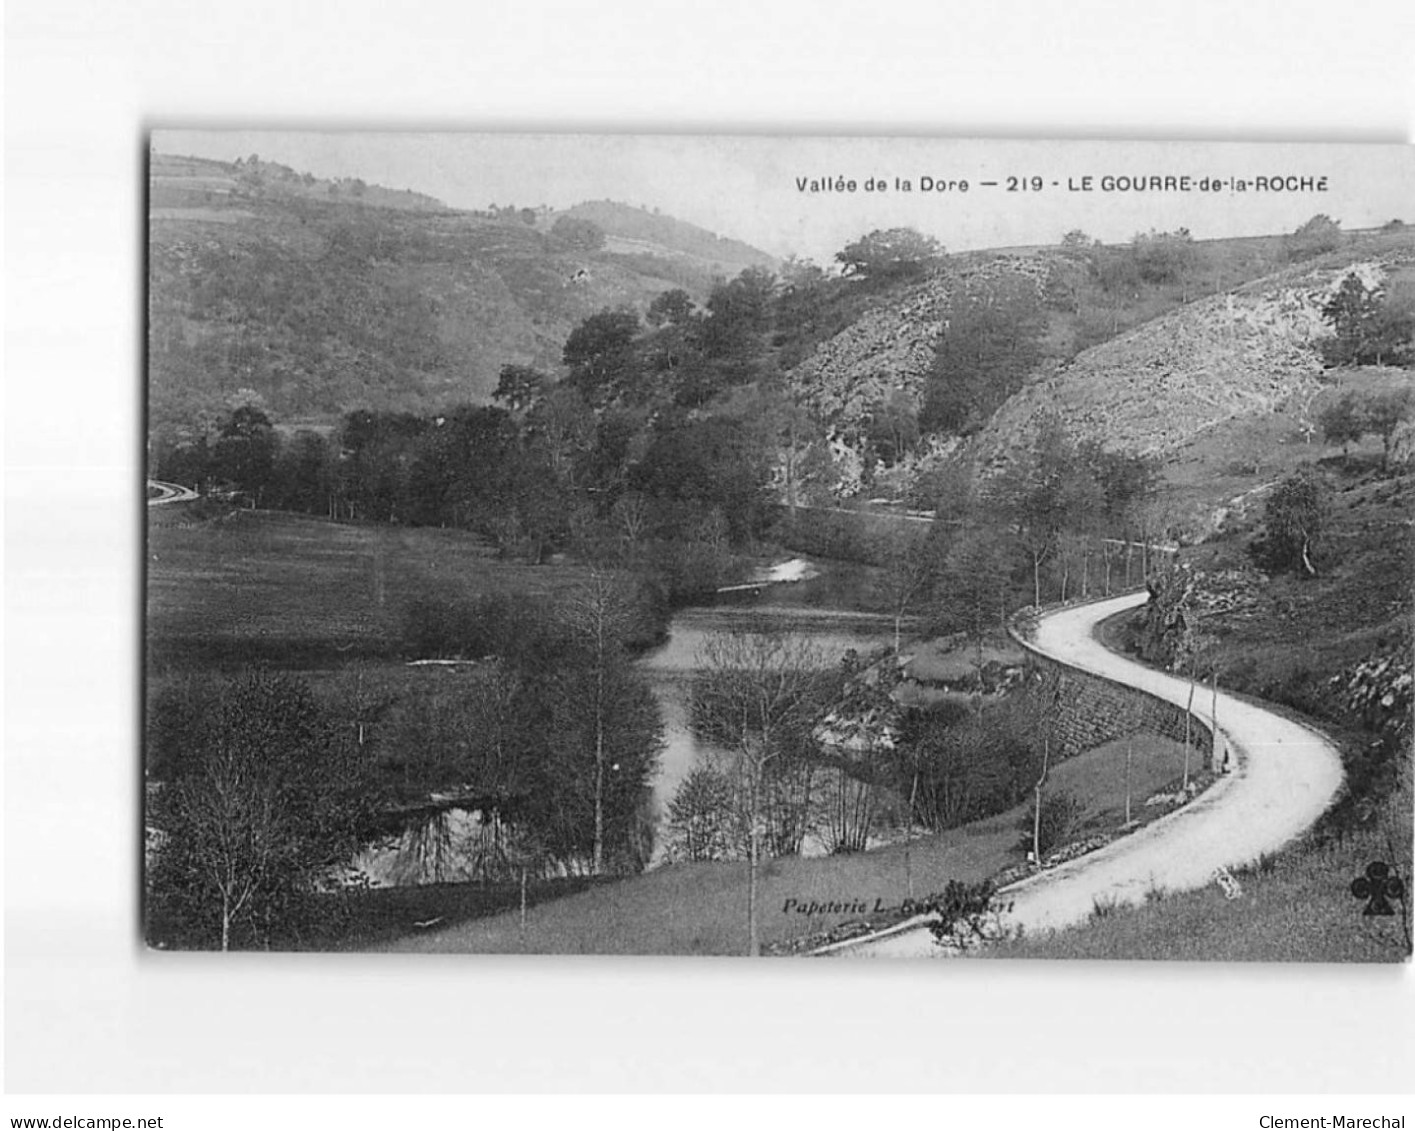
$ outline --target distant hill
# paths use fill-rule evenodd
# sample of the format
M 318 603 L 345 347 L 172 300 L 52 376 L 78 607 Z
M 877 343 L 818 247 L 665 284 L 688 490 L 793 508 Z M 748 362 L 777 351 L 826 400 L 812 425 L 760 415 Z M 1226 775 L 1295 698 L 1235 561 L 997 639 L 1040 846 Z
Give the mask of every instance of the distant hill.
M 167 218 L 172 210 L 199 209 L 235 195 L 258 194 L 268 198 L 331 199 L 360 206 L 417 211 L 449 211 L 448 206 L 436 198 L 407 189 L 395 190 L 353 178 L 322 179 L 281 164 L 257 159 L 238 159 L 235 163 L 153 153 L 150 166 L 149 205 L 154 214 Z
M 578 204 L 558 215 L 592 222 L 608 236 L 605 249 L 613 254 L 628 256 L 668 254 L 694 261 L 711 274 L 732 277 L 748 267 L 776 268 L 777 262 L 773 257 L 741 241 L 720 236 L 697 226 L 658 212 L 610 201 L 597 201 Z
M 329 181 L 260 159 L 230 163 L 154 153 L 149 183 L 149 406 L 153 425 L 189 425 L 216 412 L 239 390 L 253 390 L 278 420 L 326 423 L 355 407 L 427 412 L 460 402 L 488 400 L 505 363 L 527 364 L 558 374 L 564 341 L 575 324 L 599 310 L 624 306 L 643 311 L 660 292 L 680 287 L 702 302 L 716 275 L 734 275 L 749 263 L 771 264 L 770 256 L 681 222 L 618 205 L 584 205 L 610 237 L 594 251 L 557 237 L 548 210 L 459 211 L 423 194 L 350 180 Z M 642 215 L 646 223 L 637 229 L 627 219 Z

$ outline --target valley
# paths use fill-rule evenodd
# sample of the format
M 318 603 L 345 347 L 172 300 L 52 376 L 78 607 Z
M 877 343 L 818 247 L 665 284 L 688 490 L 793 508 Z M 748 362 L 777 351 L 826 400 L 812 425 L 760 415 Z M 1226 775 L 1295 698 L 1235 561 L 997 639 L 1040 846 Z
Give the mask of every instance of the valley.
M 155 153 L 151 169 L 147 591 L 149 942 L 166 947 L 374 948 L 555 953 L 796 954 L 939 907 L 946 892 L 1073 892 L 990 953 L 1025 953 L 1137 919 L 1138 958 L 1218 869 L 1274 868 L 1285 884 L 1329 884 L 1332 852 L 1408 856 L 1412 533 L 1415 471 L 1415 237 L 1402 221 L 1350 233 L 1323 215 L 1284 235 L 1200 241 L 1183 228 L 1109 245 L 1072 230 L 1051 246 L 955 253 L 909 228 L 865 233 L 825 265 L 772 255 L 653 210 L 612 203 L 457 210 L 413 191 L 313 176 L 254 157 L 229 164 Z M 1200 779 L 1202 728 L 1143 722 L 1079 748 L 1061 735 L 1056 674 L 1013 639 L 1071 624 L 1060 652 L 1094 650 L 1084 609 L 1129 610 L 1100 629 L 1126 678 L 1245 719 L 1237 776 Z M 284 844 L 286 870 L 268 875 L 210 833 L 227 821 Z M 1313 950 L 1253 924 L 1247 958 L 1342 957 L 1329 930 Z M 1262 730 L 1331 735 L 1308 771 L 1263 746 Z M 1352 927 L 1349 957 L 1398 961 L 1409 935 L 1377 945 Z M 1166 833 L 1220 819 L 1253 838 L 1203 833 L 1204 852 Z M 884 949 L 939 952 L 924 922 Z M 1252 905 L 1231 900 L 1224 931 L 1242 933 Z M 1164 795 L 1183 799 L 1169 816 L 1131 810 Z M 210 886 L 214 860 L 247 886 Z

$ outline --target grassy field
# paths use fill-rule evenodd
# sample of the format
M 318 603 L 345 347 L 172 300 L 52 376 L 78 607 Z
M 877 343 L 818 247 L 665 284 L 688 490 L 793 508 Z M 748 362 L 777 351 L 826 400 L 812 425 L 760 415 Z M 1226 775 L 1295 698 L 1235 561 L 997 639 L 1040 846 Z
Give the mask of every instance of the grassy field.
M 203 523 L 184 522 L 181 507 L 169 507 L 150 517 L 147 552 L 149 665 L 152 672 L 195 665 L 221 667 L 262 662 L 284 667 L 315 667 L 360 658 L 396 655 L 404 609 L 416 598 L 465 599 L 494 592 L 551 598 L 586 579 L 585 568 L 562 564 L 536 566 L 499 559 L 491 547 L 468 533 L 443 529 L 343 524 L 291 514 L 236 511 Z
M 1409 900 L 1394 903 L 1395 917 L 1364 916 L 1365 902 L 1352 895 L 1351 886 L 1373 860 L 1398 864 L 1409 888 L 1411 800 L 1408 792 L 1392 802 L 1388 830 L 1359 834 L 1323 844 L 1304 842 L 1237 874 L 1243 893 L 1230 901 L 1215 884 L 1183 895 L 1158 892 L 1144 907 L 1109 909 L 1099 906 L 1086 925 L 1046 935 L 1004 943 L 979 953 L 986 958 L 1343 962 L 1401 962 L 1409 956 Z
M 1370 367 L 1327 372 L 1328 383 L 1310 395 L 1293 398 L 1272 412 L 1231 419 L 1205 431 L 1167 457 L 1162 471 L 1164 499 L 1169 521 L 1192 534 L 1208 532 L 1207 519 L 1219 508 L 1226 508 L 1235 524 L 1261 512 L 1267 487 L 1305 462 L 1330 461 L 1341 455 L 1341 447 L 1325 444 L 1318 422 L 1322 412 L 1347 393 L 1376 394 L 1411 386 L 1411 374 L 1404 370 Z M 1380 440 L 1369 436 L 1349 449 L 1356 462 L 1377 463 L 1381 452 Z
M 393 946 L 398 950 L 506 953 L 574 953 L 722 955 L 747 953 L 747 866 L 742 863 L 702 863 L 670 866 L 536 907 L 529 913 L 524 931 L 518 915 L 496 915 L 406 937 Z M 765 946 L 820 932 L 847 921 L 870 917 L 876 906 L 895 910 L 910 894 L 903 844 L 862 854 L 813 858 L 780 858 L 765 862 L 759 872 L 761 936 Z M 949 880 L 979 881 L 1022 859 L 1018 824 L 1029 810 L 1023 806 L 983 821 L 915 841 L 909 848 L 914 897 L 941 891 Z M 1080 755 L 1058 766 L 1052 774 L 1053 789 L 1072 793 L 1084 806 L 1081 824 L 1085 832 L 1114 828 L 1123 821 L 1126 742 L 1122 740 Z M 1135 736 L 1132 773 L 1135 816 L 1159 815 L 1141 806 L 1142 799 L 1175 781 L 1182 772 L 1183 747 L 1152 736 Z M 865 910 L 807 915 L 798 910 L 813 903 L 862 904 Z M 446 918 L 454 920 L 458 912 L 450 906 Z
M 1296 708 L 1319 719 L 1350 726 L 1338 700 L 1341 673 L 1374 655 L 1401 648 L 1410 631 L 1415 554 L 1411 517 L 1415 512 L 1415 475 L 1409 470 L 1383 470 L 1379 441 L 1369 438 L 1346 454 L 1316 438 L 1310 446 L 1292 434 L 1280 445 L 1267 433 L 1290 426 L 1277 418 L 1210 438 L 1178 480 L 1172 467 L 1168 472 L 1182 499 L 1212 501 L 1216 493 L 1245 493 L 1280 478 L 1301 462 L 1315 462 L 1330 483 L 1330 504 L 1315 558 L 1321 575 L 1312 579 L 1291 574 L 1264 577 L 1255 571 L 1248 549 L 1261 524 L 1266 493 L 1258 490 L 1246 506 L 1235 508 L 1217 535 L 1184 553 L 1186 563 L 1211 575 L 1245 576 L 1237 606 L 1204 618 L 1204 630 L 1217 639 L 1221 654 L 1221 682 L 1239 691 Z M 1349 372 L 1321 397 L 1333 397 L 1348 389 L 1379 390 L 1402 378 L 1392 371 L 1366 370 Z M 1264 452 L 1261 472 L 1236 465 L 1236 452 Z M 1233 474 L 1225 480 L 1219 473 L 1225 465 Z

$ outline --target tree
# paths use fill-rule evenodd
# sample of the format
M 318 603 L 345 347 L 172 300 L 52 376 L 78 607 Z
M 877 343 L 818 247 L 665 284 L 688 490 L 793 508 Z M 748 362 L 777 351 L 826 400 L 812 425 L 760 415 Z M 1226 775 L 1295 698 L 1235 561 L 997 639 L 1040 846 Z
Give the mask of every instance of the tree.
M 848 245 L 835 255 L 845 275 L 872 281 L 891 281 L 919 277 L 936 265 L 945 255 L 945 249 L 934 239 L 911 228 L 896 228 L 873 231 Z
M 1149 283 L 1180 283 L 1185 289 L 1183 297 L 1187 298 L 1187 281 L 1198 261 L 1198 251 L 1188 230 L 1182 227 L 1174 232 L 1152 232 L 1135 235 L 1131 246 L 1139 277 Z
M 259 505 L 272 478 L 277 447 L 277 440 L 270 420 L 264 411 L 252 404 L 243 404 L 233 410 L 221 425 L 213 456 L 216 474 L 232 483 L 240 490 L 249 494 L 254 505 Z
M 1112 570 L 1117 550 L 1125 550 L 1128 570 L 1130 544 L 1136 535 L 1145 533 L 1153 523 L 1149 516 L 1159 477 L 1159 463 L 1152 457 L 1108 450 L 1098 440 L 1082 441 L 1077 453 L 1099 491 L 1099 498 L 1094 500 L 1098 509 L 1087 514 L 1089 520 L 1080 524 L 1084 532 L 1099 534 L 1105 594 L 1110 592 Z
M 1017 542 L 1027 556 L 1033 572 L 1033 604 L 1041 605 L 1041 567 L 1057 549 L 1059 536 L 1066 528 L 1082 528 L 1101 505 L 1100 491 L 1078 454 L 1063 426 L 1057 420 L 1045 421 L 1031 447 L 1019 455 L 1005 473 L 994 482 L 992 494 L 1007 519 Z
M 975 650 L 979 671 L 983 646 L 991 633 L 1002 630 L 1011 609 L 1013 564 L 1007 543 L 1009 535 L 989 523 L 971 523 L 957 532 L 951 540 L 940 577 L 934 587 L 935 602 L 934 621 L 949 630 L 961 631 Z
M 712 765 L 694 766 L 675 792 L 669 806 L 665 831 L 669 842 L 669 856 L 691 862 L 732 859 L 738 852 L 738 810 L 731 777 Z
M 889 600 L 890 611 L 894 620 L 894 648 L 896 655 L 901 651 L 902 623 L 911 609 L 927 598 L 941 571 L 946 547 L 943 537 L 934 535 L 936 530 L 941 532 L 944 528 L 931 526 L 927 532 L 904 530 L 889 536 L 883 550 L 883 589 Z
M 181 743 L 182 752 L 152 803 L 149 819 L 167 838 L 148 877 L 153 901 L 190 931 L 225 950 L 237 944 L 254 945 L 300 929 L 295 903 L 332 869 L 351 858 L 366 838 L 377 799 L 366 764 L 315 702 L 306 685 L 292 677 L 261 672 L 212 688 L 206 709 L 187 718 Z
M 727 519 L 731 538 L 738 542 L 759 534 L 768 501 L 769 466 L 763 440 L 749 424 L 723 415 L 677 422 L 664 418 L 654 430 L 642 457 L 628 471 L 629 487 L 664 501 L 695 503 L 718 510 Z
M 1321 473 L 1311 464 L 1303 464 L 1280 482 L 1268 500 L 1264 514 L 1264 530 L 1252 548 L 1253 555 L 1264 567 L 1274 572 L 1292 570 L 1307 576 L 1318 576 L 1316 560 L 1320 553 L 1329 504 L 1329 487 Z
M 1331 444 L 1340 444 L 1344 455 L 1352 443 L 1357 443 L 1365 432 L 1365 422 L 1355 394 L 1348 392 L 1324 410 L 1319 419 L 1325 441 Z
M 549 724 L 529 803 L 541 839 L 551 853 L 566 861 L 589 859 L 592 873 L 639 871 L 652 855 L 652 829 L 646 817 L 652 802 L 652 786 L 663 742 L 663 725 L 656 698 L 645 679 L 623 654 L 607 650 L 601 662 L 592 655 L 593 644 L 576 633 L 568 653 L 541 675 L 543 695 L 539 710 Z
M 631 391 L 636 382 L 638 368 L 633 346 L 640 329 L 638 316 L 632 310 L 604 310 L 585 319 L 568 336 L 563 351 L 563 360 L 571 371 L 569 380 L 595 405 L 601 406 Z
M 870 414 L 867 429 L 870 445 L 886 466 L 893 466 L 900 462 L 919 440 L 920 432 L 918 417 L 912 397 L 902 389 L 895 388 Z
M 1378 364 L 1410 366 L 1415 363 L 1415 281 L 1407 276 L 1392 281 L 1386 289 L 1370 327 L 1370 347 Z
M 1293 262 L 1314 257 L 1336 249 L 1342 244 L 1342 234 L 1338 223 L 1325 214 L 1317 214 L 1283 239 L 1283 247 L 1288 258 Z
M 588 678 L 583 680 L 584 708 L 592 738 L 594 764 L 592 870 L 595 875 L 603 874 L 605 843 L 605 792 L 610 753 L 607 743 L 611 725 L 611 685 L 624 679 L 623 667 L 626 662 L 624 644 L 634 612 L 632 599 L 620 580 L 599 571 L 592 571 L 589 578 L 577 585 L 562 602 L 560 617 L 579 645 L 586 660 Z
M 695 304 L 686 290 L 677 288 L 660 293 L 651 303 L 646 313 L 646 321 L 651 325 L 657 327 L 665 325 L 683 326 L 692 323 L 695 308 Z
M 771 788 L 797 773 L 792 808 L 802 818 L 809 801 L 811 763 L 805 752 L 828 698 L 821 654 L 811 645 L 779 634 L 737 632 L 712 636 L 705 645 L 692 691 L 691 719 L 695 731 L 732 753 L 743 784 L 742 797 L 748 845 L 748 954 L 760 955 L 757 901 L 758 868 L 762 850 L 764 813 Z M 793 834 L 795 828 L 776 828 L 771 832 Z M 783 836 L 771 837 L 779 846 Z
M 1032 279 L 1011 274 L 954 295 L 946 325 L 939 339 L 925 389 L 919 424 L 925 432 L 943 431 L 967 434 L 980 428 L 1003 401 L 1018 390 L 1041 357 L 1041 340 L 1046 324 L 1045 312 Z
M 1099 241 L 1089 236 L 1081 229 L 1072 229 L 1064 234 L 1060 246 L 1067 253 L 1089 252 L 1092 248 L 1099 246 Z
M 1323 318 L 1333 326 L 1334 335 L 1320 343 L 1321 354 L 1328 365 L 1359 365 L 1375 359 L 1373 331 L 1381 304 L 1380 288 L 1368 288 L 1359 275 L 1352 271 L 1344 277 L 1341 284 L 1322 308 Z
M 698 336 L 704 355 L 723 367 L 731 383 L 739 383 L 754 376 L 754 365 L 766 352 L 765 338 L 772 328 L 776 279 L 773 273 L 761 267 L 747 267 L 733 280 L 714 286 L 707 302 L 707 316 L 701 324 Z
M 529 411 L 537 405 L 552 385 L 550 377 L 529 366 L 514 364 L 505 364 L 500 371 L 498 385 L 492 395 L 493 399 L 500 402 L 512 413 L 521 414 Z
M 1349 391 L 1323 412 L 1320 419 L 1325 439 L 1330 443 L 1341 443 L 1344 452 L 1349 444 L 1359 441 L 1363 435 L 1374 434 L 1381 438 L 1383 447 L 1383 467 L 1388 468 L 1395 434 L 1400 425 L 1411 417 L 1415 404 L 1415 393 L 1407 387 L 1378 393 L 1359 394 Z
M 1034 769 L 1035 707 L 1023 697 L 979 710 L 945 706 L 907 715 L 894 756 L 899 794 L 913 798 L 913 815 L 932 830 L 945 830 L 1006 809 L 1016 803 L 1031 785 Z
M 1415 390 L 1403 388 L 1374 395 L 1369 398 L 1363 408 L 1362 418 L 1365 431 L 1374 433 L 1381 438 L 1383 447 L 1383 468 L 1389 468 L 1392 443 L 1396 430 L 1402 422 L 1410 418 L 1415 402 Z

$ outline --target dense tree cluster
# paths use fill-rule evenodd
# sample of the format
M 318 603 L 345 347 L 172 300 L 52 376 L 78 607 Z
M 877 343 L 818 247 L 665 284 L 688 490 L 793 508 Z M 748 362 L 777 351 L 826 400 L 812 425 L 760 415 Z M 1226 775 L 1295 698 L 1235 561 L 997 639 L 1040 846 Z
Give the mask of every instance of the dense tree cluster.
M 946 326 L 940 337 L 926 385 L 919 425 L 923 430 L 966 434 L 980 429 L 1002 403 L 1020 388 L 1041 357 L 1041 339 L 1046 327 L 1046 317 L 1037 288 L 1029 278 L 1009 274 L 982 286 L 969 287 L 952 299 Z
M 886 230 L 875 230 L 845 246 L 835 257 L 840 264 L 844 275 L 874 282 L 890 282 L 921 277 L 941 262 L 946 251 L 935 239 L 910 228 L 895 228 Z
M 1408 388 L 1371 393 L 1347 392 L 1329 406 L 1319 418 L 1326 442 L 1342 445 L 1343 449 L 1369 435 L 1376 435 L 1381 439 L 1383 447 L 1383 463 L 1388 466 L 1397 429 L 1415 415 L 1415 392 Z
M 1344 277 L 1339 287 L 1323 307 L 1323 316 L 1332 328 L 1333 334 L 1320 343 L 1322 355 L 1328 365 L 1339 366 L 1364 365 L 1415 365 L 1415 280 L 1401 279 L 1393 286 L 1368 287 L 1358 274 L 1352 272 Z
M 914 796 L 914 818 L 931 830 L 946 830 L 1013 807 L 1027 796 L 1039 773 L 1046 696 L 1040 688 L 1031 690 L 980 710 L 959 706 L 947 706 L 908 714 L 890 765 L 902 796 Z
M 410 612 L 411 628 L 458 636 L 455 651 L 481 657 L 476 668 L 439 671 L 383 689 L 363 687 L 317 700 L 304 683 L 291 677 L 256 673 L 231 680 L 193 677 L 161 686 L 150 705 L 148 772 L 158 785 L 147 818 L 161 833 L 148 888 L 162 923 L 159 933 L 202 946 L 291 945 L 331 903 L 319 895 L 338 885 L 341 867 L 376 834 L 400 825 L 417 830 L 455 802 L 512 831 L 512 840 L 479 866 L 483 878 L 505 880 L 524 867 L 601 874 L 639 871 L 652 853 L 651 788 L 663 735 L 657 703 L 628 651 L 643 633 L 642 595 L 625 576 L 596 573 L 553 603 L 494 598 L 471 610 L 434 597 Z M 440 810 L 428 798 L 449 797 Z
M 187 683 L 170 689 L 154 703 L 149 725 L 150 770 L 162 773 L 161 786 L 150 795 L 147 820 L 162 833 L 148 881 L 153 910 L 194 944 L 228 948 L 290 943 L 304 922 L 300 904 L 370 836 L 379 794 L 368 765 L 298 679 L 258 672 L 230 682 Z
M 261 410 L 243 406 L 215 425 L 216 438 L 158 446 L 154 453 L 154 474 L 258 505 L 352 520 L 455 527 L 476 532 L 493 541 L 504 555 L 541 563 L 551 553 L 569 548 L 590 559 L 622 562 L 661 576 L 671 591 L 695 592 L 721 584 L 734 546 L 757 537 L 768 517 L 769 452 L 758 423 L 722 414 L 697 418 L 671 410 L 650 419 L 642 409 L 608 407 L 598 412 L 571 386 L 549 388 L 532 371 L 503 374 L 506 398 L 519 409 L 466 406 L 434 417 L 364 411 L 347 414 L 339 429 L 328 435 L 303 430 L 282 438 Z

